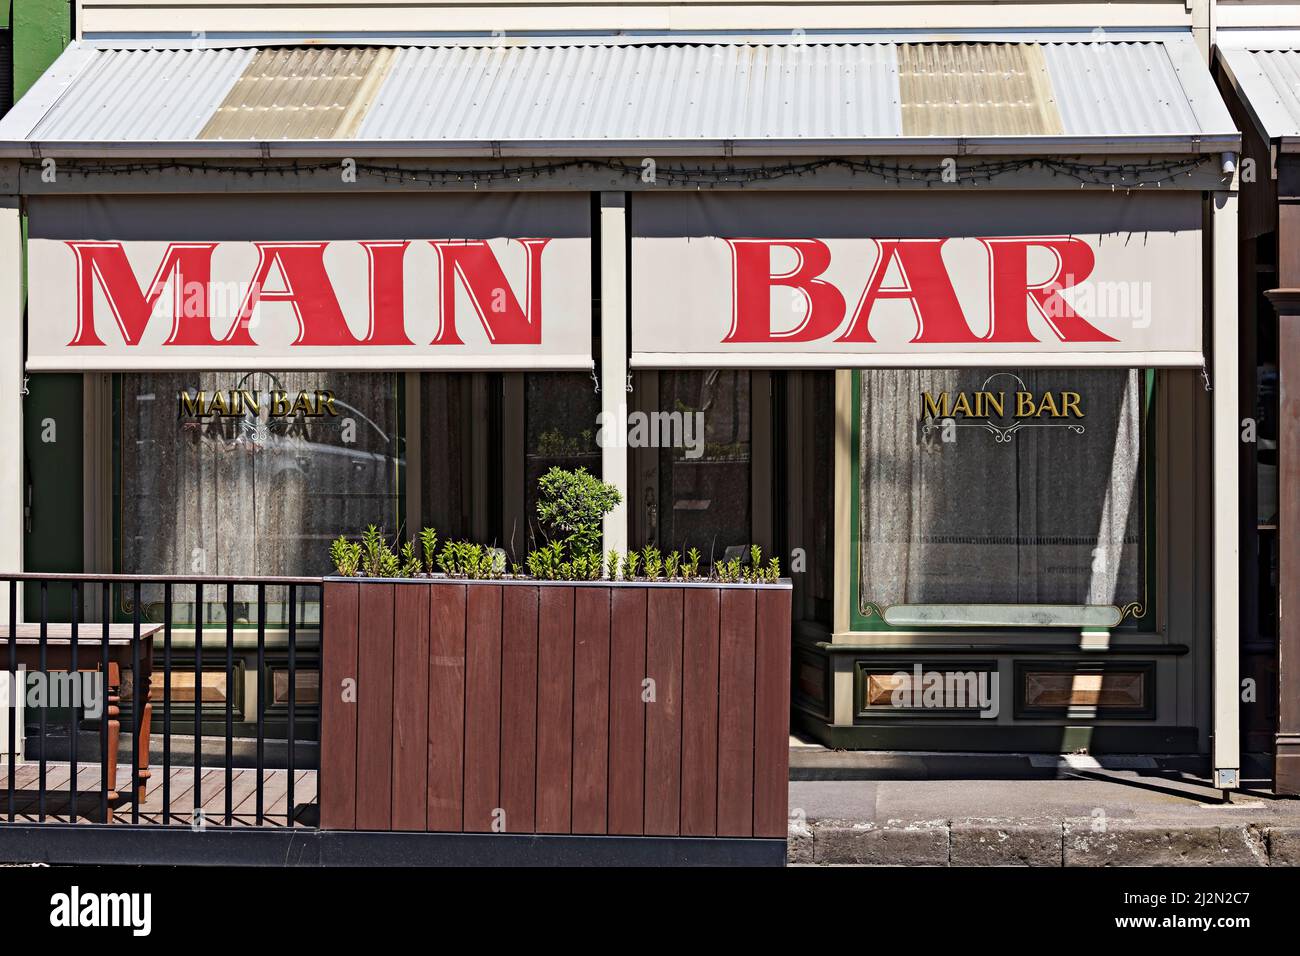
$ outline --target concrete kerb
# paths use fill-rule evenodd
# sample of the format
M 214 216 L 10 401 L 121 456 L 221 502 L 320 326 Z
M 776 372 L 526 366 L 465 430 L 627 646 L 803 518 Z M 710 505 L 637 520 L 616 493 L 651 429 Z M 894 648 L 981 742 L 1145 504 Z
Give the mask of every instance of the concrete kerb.
M 1300 866 L 1300 827 L 1277 827 L 1248 822 L 1228 824 L 1162 824 L 1118 822 L 1102 823 L 1084 818 L 1053 823 L 1033 823 L 965 821 L 926 821 L 896 826 L 834 821 L 801 822 L 790 830 L 789 863 L 796 865 L 1105 867 L 1110 866 Z

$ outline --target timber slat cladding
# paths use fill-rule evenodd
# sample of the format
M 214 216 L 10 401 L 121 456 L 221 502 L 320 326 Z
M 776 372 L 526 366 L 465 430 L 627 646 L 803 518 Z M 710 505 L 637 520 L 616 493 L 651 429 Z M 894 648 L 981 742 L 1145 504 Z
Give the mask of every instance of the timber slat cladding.
M 754 720 L 754 837 L 785 837 L 788 828 L 789 716 L 791 693 L 790 668 L 791 653 L 790 642 L 791 592 L 787 590 L 763 590 L 755 592 L 756 610 Z
M 502 656 L 502 586 L 476 585 L 467 588 L 465 714 L 464 829 L 469 832 L 490 832 L 500 806 L 500 739 Z
M 499 825 L 504 832 L 535 832 L 538 669 L 538 589 L 526 587 L 503 588 L 502 636 L 501 719 L 500 774 L 502 819 Z
M 417 584 L 395 585 L 393 673 L 393 752 L 392 829 L 397 830 L 425 831 L 427 822 L 427 785 L 428 749 L 430 588 Z
M 718 720 L 720 591 L 716 589 L 686 589 L 684 595 L 683 622 L 683 671 L 681 817 L 681 835 L 686 836 L 707 836 L 717 833 L 718 779 Z
M 463 827 L 465 683 L 466 677 L 466 585 L 448 585 L 428 588 L 430 599 L 430 635 L 428 669 L 429 702 L 428 707 L 427 815 L 426 824 L 430 831 L 461 831 Z
M 366 582 L 330 582 L 326 584 L 323 677 L 321 820 L 322 828 L 616 835 L 784 837 L 786 825 L 790 654 L 790 591 L 785 589 Z M 356 703 L 336 691 L 355 673 Z
M 653 682 L 653 698 L 645 704 L 645 834 L 650 835 L 680 835 L 682 715 L 683 590 L 656 588 L 647 592 L 646 661 L 646 677 Z
M 720 599 L 720 651 L 717 833 L 723 836 L 748 837 L 753 835 L 754 711 L 755 591 L 727 589 L 722 591 Z M 788 747 L 788 730 L 784 740 Z
M 353 700 L 345 698 L 345 684 L 356 680 L 357 669 L 358 609 L 360 586 L 352 584 L 333 584 L 324 588 L 324 615 L 322 645 L 330 650 L 321 657 L 321 736 L 320 759 L 321 827 L 327 829 L 351 830 L 356 828 L 356 805 L 357 709 Z
M 599 835 L 608 832 L 609 719 L 610 628 L 611 620 L 612 588 L 575 588 L 573 739 L 573 780 L 572 833 Z
M 574 756 L 575 601 L 574 588 L 548 587 L 539 589 L 537 680 L 537 701 L 536 830 L 545 833 L 570 833 L 571 829 L 573 794 Z M 585 620 L 581 623 L 584 629 L 590 622 Z
M 644 833 L 645 761 L 645 704 L 642 697 L 646 666 L 646 625 L 647 595 L 644 589 L 617 588 L 612 590 L 610 640 L 611 644 L 609 685 L 610 713 L 608 833 L 618 835 L 638 835 Z
M 394 729 L 393 699 L 394 677 L 394 626 L 395 584 L 375 583 L 360 587 L 357 675 L 357 766 L 356 827 L 360 830 L 389 830 L 392 822 L 393 751 Z

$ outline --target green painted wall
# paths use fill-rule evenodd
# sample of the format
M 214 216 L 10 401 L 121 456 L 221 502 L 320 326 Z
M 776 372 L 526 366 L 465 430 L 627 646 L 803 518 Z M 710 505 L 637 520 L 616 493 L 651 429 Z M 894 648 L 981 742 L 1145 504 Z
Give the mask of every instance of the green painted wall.
M 76 374 L 40 374 L 28 378 L 28 394 L 24 400 L 24 464 L 26 477 L 24 564 L 27 571 L 79 571 L 84 569 L 83 520 L 83 378 Z M 72 7 L 69 0 L 13 0 L 9 19 L 13 33 L 14 99 L 21 97 L 65 49 L 72 37 Z M 48 593 L 51 618 L 67 620 L 70 599 L 65 588 L 54 588 Z M 39 613 L 39 588 L 29 587 L 24 599 L 29 619 Z
M 71 40 L 71 5 L 69 0 L 12 0 L 14 99 L 18 100 L 53 62 Z
M 24 564 L 27 571 L 71 572 L 84 570 L 83 489 L 83 379 L 81 375 L 44 373 L 30 376 L 24 406 L 24 438 L 26 494 L 26 527 Z M 67 620 L 70 593 L 64 586 L 49 589 L 49 607 L 53 620 Z M 39 587 L 29 585 L 25 599 L 28 619 L 33 621 L 39 612 Z

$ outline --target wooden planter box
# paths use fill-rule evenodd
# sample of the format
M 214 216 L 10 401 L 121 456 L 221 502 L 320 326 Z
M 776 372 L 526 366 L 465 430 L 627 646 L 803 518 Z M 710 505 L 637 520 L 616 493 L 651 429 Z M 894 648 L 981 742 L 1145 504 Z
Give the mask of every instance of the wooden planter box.
M 787 827 L 791 598 L 789 582 L 770 585 L 494 582 L 329 579 L 324 585 L 320 807 L 322 829 L 349 830 L 785 838 Z

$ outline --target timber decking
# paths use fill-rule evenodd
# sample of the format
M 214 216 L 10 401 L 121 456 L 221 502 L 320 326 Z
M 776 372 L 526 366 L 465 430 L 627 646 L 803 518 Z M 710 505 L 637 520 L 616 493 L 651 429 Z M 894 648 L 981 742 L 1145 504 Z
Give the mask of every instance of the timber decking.
M 45 823 L 71 823 L 70 763 L 49 761 L 46 767 Z M 15 823 L 38 823 L 39 763 L 28 761 L 15 765 Z M 232 827 L 256 827 L 256 769 L 235 768 L 232 777 Z M 77 823 L 100 823 L 100 764 L 80 763 L 77 775 Z M 171 773 L 169 826 L 191 826 L 193 822 L 193 767 L 173 767 Z M 263 770 L 264 827 L 287 827 L 287 770 Z M 206 826 L 225 826 L 225 767 L 203 767 L 201 782 L 202 807 Z M 297 770 L 294 775 L 294 827 L 316 826 L 317 773 L 313 770 Z M 162 768 L 157 768 L 148 782 L 146 796 L 139 810 L 140 825 L 163 825 Z M 131 824 L 130 766 L 118 766 L 117 788 L 124 796 L 113 805 L 113 823 Z M 0 827 L 8 820 L 8 761 L 0 757 Z

